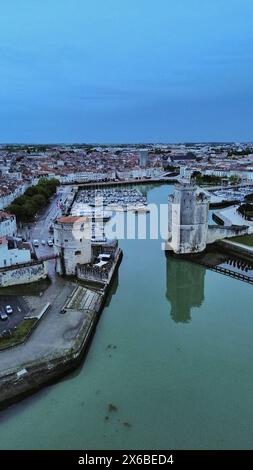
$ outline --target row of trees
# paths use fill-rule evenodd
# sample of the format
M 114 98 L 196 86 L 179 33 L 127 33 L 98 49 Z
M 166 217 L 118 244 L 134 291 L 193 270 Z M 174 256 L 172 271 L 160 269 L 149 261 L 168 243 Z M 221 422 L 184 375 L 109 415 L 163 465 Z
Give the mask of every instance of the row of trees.
M 248 147 L 245 149 L 240 151 L 240 150 L 233 149 L 229 151 L 227 155 L 230 157 L 231 156 L 246 156 L 253 153 L 253 149 L 252 147 Z
M 28 221 L 33 219 L 36 214 L 44 208 L 48 203 L 51 197 L 55 194 L 59 181 L 56 179 L 50 179 L 42 178 L 37 185 L 34 185 L 28 188 L 23 195 L 16 198 L 7 208 L 8 212 L 9 212 L 15 215 L 18 221 Z
M 194 171 L 192 174 L 192 178 L 194 178 L 197 184 L 207 184 L 220 185 L 223 179 L 221 176 L 211 175 L 204 175 L 199 171 Z M 227 180 L 228 184 L 235 185 L 239 183 L 240 179 L 237 175 L 231 175 Z
M 198 171 L 194 171 L 192 174 L 192 178 L 195 179 L 196 183 L 201 185 L 202 184 L 208 184 L 217 185 L 221 184 L 222 179 L 220 176 L 210 175 L 206 175 L 200 174 L 202 173 Z

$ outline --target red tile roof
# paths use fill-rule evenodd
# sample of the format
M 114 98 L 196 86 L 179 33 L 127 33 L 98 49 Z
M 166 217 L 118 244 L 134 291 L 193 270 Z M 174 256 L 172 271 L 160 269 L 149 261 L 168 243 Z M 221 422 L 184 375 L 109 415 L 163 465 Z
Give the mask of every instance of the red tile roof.
M 57 222 L 62 224 L 66 223 L 72 224 L 76 222 L 84 222 L 89 220 L 89 218 L 87 217 L 81 216 L 83 217 L 77 216 L 63 216 L 58 219 L 57 218 Z

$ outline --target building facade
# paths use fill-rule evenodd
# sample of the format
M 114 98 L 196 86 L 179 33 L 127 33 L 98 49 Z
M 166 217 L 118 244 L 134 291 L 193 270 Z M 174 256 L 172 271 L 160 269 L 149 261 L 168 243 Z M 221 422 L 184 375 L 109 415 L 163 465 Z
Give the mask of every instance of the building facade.
M 3 237 L 8 236 L 12 237 L 16 235 L 17 230 L 16 219 L 15 215 L 11 214 L 7 212 L 0 211 L 0 238 Z
M 8 241 L 5 237 L 1 237 L 3 238 L 0 238 L 0 268 L 10 267 L 14 265 L 28 263 L 31 261 L 31 254 L 30 249 L 26 248 L 22 248 L 22 249 L 15 247 L 11 248 L 10 249 L 8 245 Z

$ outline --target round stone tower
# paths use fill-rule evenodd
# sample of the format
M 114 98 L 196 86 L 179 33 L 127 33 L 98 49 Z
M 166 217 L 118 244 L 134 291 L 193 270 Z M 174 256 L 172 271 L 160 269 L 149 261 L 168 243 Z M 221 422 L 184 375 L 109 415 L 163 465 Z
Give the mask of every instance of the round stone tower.
M 65 216 L 67 217 L 60 217 L 54 225 L 54 246 L 55 252 L 58 256 L 56 264 L 56 270 L 58 274 L 71 275 L 76 275 L 76 268 L 77 264 L 85 264 L 91 262 L 91 220 L 87 217 Z

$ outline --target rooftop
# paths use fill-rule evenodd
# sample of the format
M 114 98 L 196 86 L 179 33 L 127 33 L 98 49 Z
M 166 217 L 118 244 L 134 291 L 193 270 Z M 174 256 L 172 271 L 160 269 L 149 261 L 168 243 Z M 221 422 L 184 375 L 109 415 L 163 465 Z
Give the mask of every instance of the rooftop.
M 89 220 L 89 218 L 88 217 L 80 216 L 63 216 L 57 219 L 57 223 L 64 224 L 73 224 L 77 222 L 85 222 Z
M 1 237 L 0 240 L 0 247 L 8 244 L 8 242 L 6 238 L 7 237 Z
M 0 221 L 11 218 L 12 216 L 13 218 L 13 215 L 9 213 L 4 211 L 0 211 Z

